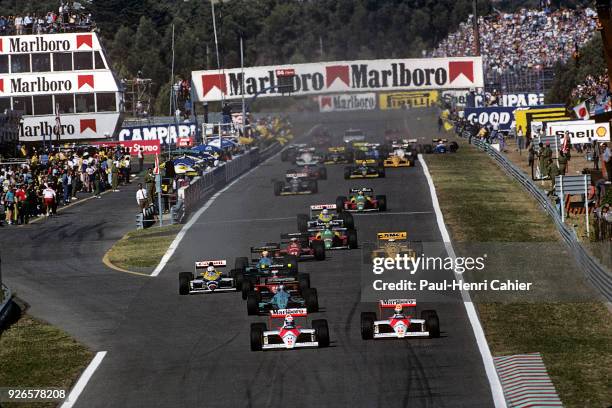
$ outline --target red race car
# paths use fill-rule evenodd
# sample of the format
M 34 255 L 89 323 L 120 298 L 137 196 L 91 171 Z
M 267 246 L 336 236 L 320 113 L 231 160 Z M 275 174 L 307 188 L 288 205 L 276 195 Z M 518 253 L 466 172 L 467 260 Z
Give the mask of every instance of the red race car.
M 310 242 L 308 239 L 308 234 L 296 233 L 284 233 L 280 235 L 282 240 L 275 252 L 279 256 L 288 255 L 297 257 L 299 261 L 311 259 L 320 260 L 325 260 L 325 247 L 322 241 L 314 241 Z

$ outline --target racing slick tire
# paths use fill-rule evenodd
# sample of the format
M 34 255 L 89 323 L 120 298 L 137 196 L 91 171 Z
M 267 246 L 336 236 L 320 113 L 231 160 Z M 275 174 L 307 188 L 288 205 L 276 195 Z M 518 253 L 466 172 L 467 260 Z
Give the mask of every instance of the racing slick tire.
M 305 291 L 304 292 L 304 297 L 305 303 L 307 310 L 308 313 L 315 313 L 319 311 L 318 296 L 317 290 L 314 288 L 310 288 Z
M 350 249 L 357 249 L 358 247 L 358 243 L 356 230 L 352 229 L 347 230 L 348 245 Z
M 327 180 L 327 169 L 325 167 L 321 167 L 319 170 L 319 179 L 322 180 Z
M 384 166 L 379 166 L 378 171 L 378 177 L 381 178 L 385 178 L 386 175 Z
M 350 177 L 352 173 L 352 167 L 350 166 L 348 166 L 344 168 L 344 179 L 350 179 Z
M 423 146 L 423 152 L 426 154 L 432 154 L 433 152 L 433 148 L 431 144 L 427 144 Z
M 458 143 L 454 141 L 453 141 L 449 143 L 449 151 L 453 153 L 457 151 L 459 147 Z
M 328 347 L 330 343 L 329 334 L 329 330 L 327 320 L 323 319 L 318 319 L 312 321 L 312 326 L 315 331 L 315 336 L 320 347 Z
M 318 184 L 316 180 L 313 180 L 309 182 L 308 190 L 309 189 L 312 195 L 318 193 Z
M 234 284 L 236 291 L 241 291 L 242 289 L 242 284 L 244 280 L 244 276 L 243 272 L 234 269 L 230 271 L 230 275 L 234 280 Z
M 257 323 L 252 323 L 250 330 L 250 339 L 251 351 L 261 351 L 263 343 L 263 332 L 262 327 Z
M 336 200 L 336 210 L 339 214 L 340 213 L 344 211 L 344 204 L 347 200 L 347 197 L 345 196 L 338 196 Z
M 326 259 L 325 247 L 324 243 L 321 241 L 313 241 L 312 246 L 313 251 L 315 260 L 319 261 L 324 260 Z
M 235 269 L 244 273 L 249 263 L 248 257 L 237 257 L 235 261 Z
M 190 281 L 194 280 L 193 279 L 193 273 L 191 272 L 180 272 L 179 275 L 179 294 L 182 295 L 188 295 L 190 290 L 189 285 Z
M 378 210 L 381 211 L 386 211 L 387 207 L 386 202 L 386 195 L 377 195 L 376 198 L 378 206 Z
M 310 289 L 310 275 L 307 273 L 302 273 L 298 274 L 298 281 L 300 289 L 301 292 L 305 292 L 306 290 Z
M 421 313 L 421 317 L 425 322 L 425 326 L 428 332 L 430 338 L 436 338 L 440 337 L 440 333 L 439 320 L 436 310 L 423 310 Z
M 259 313 L 259 300 L 258 293 L 251 291 L 246 295 L 247 311 L 248 315 L 258 315 Z
M 349 163 L 353 162 L 354 158 L 354 154 L 353 151 L 347 151 L 345 154 L 345 160 Z
M 343 227 L 347 228 L 348 229 L 354 229 L 354 219 L 352 214 L 347 212 L 343 212 L 341 213 L 340 214 L 340 218 L 343 222 Z
M 246 279 L 243 279 L 241 287 L 241 291 L 242 295 L 241 296 L 243 300 L 246 300 L 249 293 L 253 291 L 253 284 L 250 280 Z
M 361 323 L 361 336 L 363 340 L 369 340 L 373 339 L 374 333 L 374 322 L 376 319 L 376 313 L 372 312 L 362 312 L 360 317 Z
M 417 144 L 417 145 L 415 150 L 417 154 L 420 154 L 424 152 L 423 145 L 421 144 Z
M 298 214 L 297 217 L 297 227 L 299 232 L 306 232 L 308 229 L 308 223 L 309 219 L 308 215 L 304 214 Z
M 278 181 L 274 183 L 274 195 L 276 196 L 280 196 L 283 188 L 283 182 L 279 181 Z
M 289 161 L 289 150 L 286 149 L 281 152 L 281 161 L 285 162 L 288 161 Z

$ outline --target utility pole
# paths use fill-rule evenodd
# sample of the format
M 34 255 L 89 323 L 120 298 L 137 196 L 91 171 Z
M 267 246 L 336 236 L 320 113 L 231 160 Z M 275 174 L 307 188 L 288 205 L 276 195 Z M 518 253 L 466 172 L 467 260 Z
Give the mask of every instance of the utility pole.
M 608 72 L 612 72 L 612 25 L 610 13 L 610 0 L 596 0 L 596 7 L 599 23 L 598 29 L 601 33 L 603 43 L 604 55 L 607 64 Z M 609 75 L 609 88 L 612 89 L 612 75 Z
M 478 23 L 477 0 L 473 0 L 472 2 L 473 14 L 473 23 L 474 43 L 474 47 L 473 52 L 475 56 L 481 56 L 480 47 L 479 28 Z
M 243 41 L 243 37 L 241 33 L 240 38 L 240 47 L 241 69 L 241 82 L 242 104 L 242 119 L 243 137 L 246 137 L 246 115 L 245 100 L 244 77 L 244 56 Z
M 319 39 L 320 55 L 322 59 L 323 57 L 324 52 L 323 49 L 323 40 L 321 35 L 320 34 Z

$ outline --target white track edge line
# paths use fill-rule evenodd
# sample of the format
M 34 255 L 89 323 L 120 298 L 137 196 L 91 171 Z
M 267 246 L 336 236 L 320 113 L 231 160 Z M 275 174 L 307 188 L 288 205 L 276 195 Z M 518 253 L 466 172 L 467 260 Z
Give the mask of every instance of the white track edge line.
M 181 229 L 173 241 L 155 269 L 150 276 L 155 277 L 159 275 L 173 255 L 184 237 L 189 230 L 196 222 L 199 218 L 214 202 L 219 196 L 244 177 L 250 174 L 261 166 L 261 165 L 274 158 L 283 150 L 281 150 L 259 164 L 255 167 L 244 173 L 222 189 L 215 193 L 191 218 Z
M 496 408 L 506 408 L 507 406 L 500 380 L 496 370 L 491 352 L 489 347 L 481 324 L 469 292 L 461 289 L 461 294 L 464 305 L 475 336 L 489 382 L 494 403 Z M 437 223 L 447 252 L 450 258 L 455 259 L 456 255 L 447 229 L 445 225 L 444 220 L 437 196 L 435 187 L 427 165 L 421 154 L 419 154 L 418 158 L 428 183 Z M 454 272 L 455 279 L 459 280 L 460 274 Z
M 69 394 L 65 401 L 61 404 L 60 408 L 69 408 L 73 407 L 77 400 L 80 395 L 108 352 L 105 351 L 97 352 L 95 356 L 82 374 L 79 378 L 77 382 L 72 389 Z

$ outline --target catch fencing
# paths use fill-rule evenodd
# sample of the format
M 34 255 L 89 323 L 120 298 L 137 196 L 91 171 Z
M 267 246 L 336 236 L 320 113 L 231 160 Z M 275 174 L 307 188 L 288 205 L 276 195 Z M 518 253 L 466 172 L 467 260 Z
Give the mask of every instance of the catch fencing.
M 457 129 L 457 133 L 464 138 L 469 138 L 470 142 L 485 152 L 496 161 L 504 171 L 523 186 L 539 204 L 552 219 L 563 240 L 569 248 L 577 263 L 590 281 L 601 293 L 608 301 L 612 301 L 612 276 L 608 270 L 604 267 L 592 256 L 587 251 L 579 241 L 575 231 L 571 229 L 562 221 L 560 213 L 560 207 L 551 203 L 545 192 L 541 189 L 520 169 L 503 155 L 484 141 L 477 137 L 473 128 L 468 130 L 465 129 L 461 130 Z

